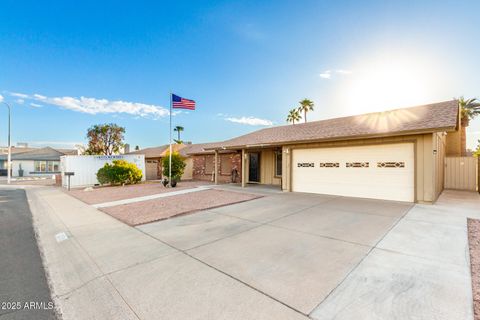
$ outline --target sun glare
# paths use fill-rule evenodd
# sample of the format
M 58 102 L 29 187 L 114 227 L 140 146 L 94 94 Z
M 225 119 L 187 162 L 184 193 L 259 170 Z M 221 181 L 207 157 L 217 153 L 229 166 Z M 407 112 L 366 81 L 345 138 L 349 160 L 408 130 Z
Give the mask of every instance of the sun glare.
M 359 114 L 369 112 L 382 111 L 399 107 L 404 107 L 418 105 L 425 103 L 432 102 L 438 94 L 438 81 L 437 73 L 431 62 L 415 59 L 397 58 L 389 56 L 388 58 L 375 59 L 370 63 L 363 63 L 357 67 L 342 88 L 343 94 L 349 114 Z

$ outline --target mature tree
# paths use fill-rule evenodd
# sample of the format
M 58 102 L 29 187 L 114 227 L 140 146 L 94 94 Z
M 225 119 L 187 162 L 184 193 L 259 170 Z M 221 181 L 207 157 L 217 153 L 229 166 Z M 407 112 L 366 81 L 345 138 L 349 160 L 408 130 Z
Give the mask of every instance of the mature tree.
M 85 154 L 96 155 L 109 155 L 118 154 L 123 146 L 124 147 L 123 139 L 124 139 L 125 128 L 112 123 L 106 124 L 95 125 L 89 128 L 87 132 L 88 146 L 86 150 L 85 149 Z
M 177 134 L 177 141 L 180 141 L 179 143 L 181 143 L 181 136 L 181 132 L 184 131 L 184 127 L 180 126 L 176 126 L 174 129 L 175 132 L 176 130 Z
M 475 118 L 476 116 L 480 115 L 480 101 L 477 100 L 479 99 L 474 98 L 468 99 L 464 99 L 464 97 L 460 97 L 458 100 L 461 110 L 462 120 L 462 124 L 465 128 L 469 125 L 469 121 Z
M 304 100 L 300 101 L 300 105 L 298 109 L 299 111 L 304 113 L 304 117 L 306 123 L 307 121 L 307 113 L 314 110 L 314 102 L 308 99 L 302 99 Z
M 295 122 L 297 122 L 301 119 L 301 115 L 298 109 L 296 108 L 290 110 L 286 120 L 288 122 L 292 122 L 290 123 L 295 124 Z

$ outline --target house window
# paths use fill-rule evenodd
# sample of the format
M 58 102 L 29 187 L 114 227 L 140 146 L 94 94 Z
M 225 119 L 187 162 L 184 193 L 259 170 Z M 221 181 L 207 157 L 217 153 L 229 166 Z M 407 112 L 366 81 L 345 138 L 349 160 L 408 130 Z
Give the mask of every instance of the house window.
M 281 177 L 282 175 L 282 152 L 280 151 L 275 153 L 275 176 L 277 177 Z
M 214 157 L 212 156 L 205 156 L 205 174 L 212 174 L 214 170 Z
M 232 164 L 230 156 L 226 155 L 220 157 L 221 174 L 224 175 L 230 175 L 232 170 Z
M 34 171 L 37 172 L 41 173 L 45 172 L 46 173 L 55 172 L 59 172 L 59 161 L 34 161 Z

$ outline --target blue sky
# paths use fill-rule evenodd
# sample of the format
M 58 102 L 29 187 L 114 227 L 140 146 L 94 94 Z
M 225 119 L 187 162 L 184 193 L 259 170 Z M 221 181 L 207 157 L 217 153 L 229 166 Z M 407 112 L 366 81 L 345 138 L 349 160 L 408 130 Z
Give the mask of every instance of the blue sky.
M 197 101 L 197 111 L 176 113 L 173 123 L 186 127 L 182 139 L 198 142 L 222 140 L 270 125 L 285 124 L 286 113 L 305 97 L 315 101 L 315 111 L 309 114 L 309 121 L 445 100 L 460 96 L 480 97 L 480 58 L 478 16 L 480 1 L 337 1 L 148 1 L 2 1 L 0 8 L 0 94 L 13 105 L 13 141 L 39 145 L 66 146 L 83 142 L 87 128 L 96 123 L 114 122 L 126 127 L 126 142 L 144 147 L 168 143 L 168 119 L 169 91 Z M 472 148 L 480 137 L 480 118 L 469 127 L 468 143 Z M 0 145 L 6 145 L 6 109 L 0 110 Z

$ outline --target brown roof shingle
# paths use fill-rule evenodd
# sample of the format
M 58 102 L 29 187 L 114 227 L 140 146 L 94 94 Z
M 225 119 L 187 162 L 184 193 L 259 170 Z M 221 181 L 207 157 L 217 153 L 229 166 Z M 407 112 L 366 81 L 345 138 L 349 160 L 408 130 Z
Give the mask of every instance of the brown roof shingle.
M 205 147 L 206 150 L 264 145 L 274 145 L 304 141 L 313 141 L 353 139 L 360 137 L 365 137 L 401 135 L 420 132 L 425 133 L 431 132 L 455 130 L 457 126 L 459 110 L 457 99 L 438 103 L 374 113 L 330 119 L 299 124 L 280 126 L 262 129 L 248 134 L 218 143 L 213 143 Z

